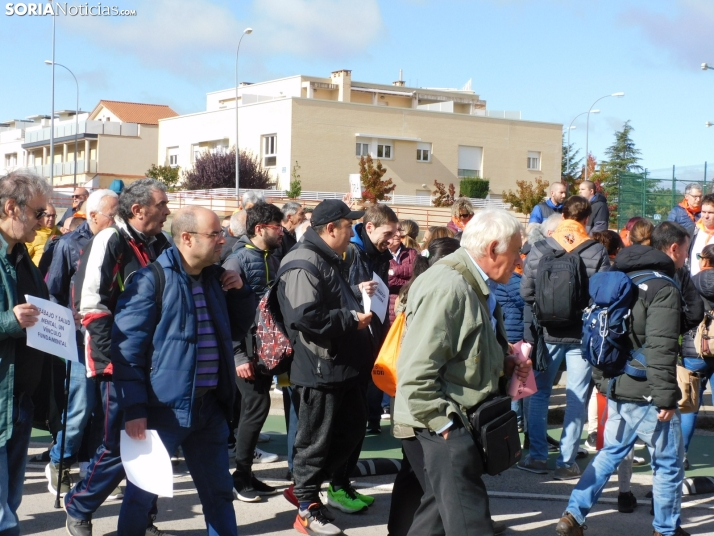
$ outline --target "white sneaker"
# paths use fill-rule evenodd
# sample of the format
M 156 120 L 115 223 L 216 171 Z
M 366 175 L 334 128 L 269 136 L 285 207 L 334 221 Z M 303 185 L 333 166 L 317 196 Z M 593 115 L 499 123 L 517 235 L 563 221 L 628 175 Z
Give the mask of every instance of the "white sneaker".
M 258 464 L 264 464 L 276 462 L 279 460 L 279 456 L 276 454 L 265 452 L 258 448 L 256 448 L 254 452 L 254 456 L 253 463 Z
M 86 477 L 87 471 L 89 464 L 89 462 L 79 462 L 79 473 L 80 479 L 84 479 Z
M 258 443 L 263 443 L 268 442 L 271 440 L 271 436 L 269 434 L 260 432 L 262 433 L 259 434 Z

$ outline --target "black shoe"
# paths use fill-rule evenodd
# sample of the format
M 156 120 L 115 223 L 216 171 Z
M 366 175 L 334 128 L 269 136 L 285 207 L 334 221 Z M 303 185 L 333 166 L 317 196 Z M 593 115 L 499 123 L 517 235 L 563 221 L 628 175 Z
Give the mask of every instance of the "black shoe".
M 546 438 L 548 445 L 548 451 L 551 452 L 559 452 L 560 450 L 560 442 L 547 434 L 546 433 Z
M 82 520 L 74 518 L 67 514 L 66 525 L 66 529 L 67 533 L 71 536 L 92 536 L 92 524 L 91 520 Z
M 261 501 L 261 497 L 259 493 L 250 486 L 246 486 L 236 487 L 234 483 L 233 494 L 236 499 L 241 501 L 250 503 L 257 502 Z
M 584 444 L 584 446 L 587 450 L 595 452 L 597 449 L 596 445 L 597 441 L 597 432 L 592 432 L 594 433 L 589 434 Z
M 288 470 L 286 474 L 285 480 L 292 481 L 294 481 L 293 474 L 294 473 L 290 470 Z
M 637 500 L 635 496 L 631 492 L 619 493 L 618 496 L 618 511 L 622 513 L 632 513 L 637 506 Z
M 148 526 L 145 532 L 145 536 L 174 536 L 169 533 L 163 531 L 159 529 L 159 528 L 152 524 L 153 525 Z
M 269 495 L 275 494 L 277 492 L 276 488 L 269 485 L 258 479 L 253 475 L 251 479 L 251 483 L 250 487 L 253 489 L 258 496 Z
M 366 432 L 366 435 L 377 435 L 381 434 L 381 429 L 380 425 L 376 424 L 377 425 L 372 424 L 374 425 L 369 425 Z
M 27 460 L 31 463 L 48 463 L 51 461 L 50 456 L 50 449 L 47 450 L 39 454 L 33 456 Z

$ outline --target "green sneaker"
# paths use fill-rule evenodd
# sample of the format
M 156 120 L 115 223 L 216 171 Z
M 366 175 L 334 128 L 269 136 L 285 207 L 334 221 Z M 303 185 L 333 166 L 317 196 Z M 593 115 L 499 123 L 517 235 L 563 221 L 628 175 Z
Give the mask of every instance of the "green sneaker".
M 349 485 L 349 491 L 360 500 L 369 507 L 370 506 L 374 503 L 375 499 L 374 497 L 361 494 L 361 493 L 357 492 L 355 488 L 350 484 Z
M 338 491 L 334 491 L 332 485 L 330 484 L 327 491 L 328 505 L 338 509 L 346 513 L 357 513 L 365 510 L 369 507 L 364 502 L 357 497 L 353 490 L 349 488 L 342 488 Z

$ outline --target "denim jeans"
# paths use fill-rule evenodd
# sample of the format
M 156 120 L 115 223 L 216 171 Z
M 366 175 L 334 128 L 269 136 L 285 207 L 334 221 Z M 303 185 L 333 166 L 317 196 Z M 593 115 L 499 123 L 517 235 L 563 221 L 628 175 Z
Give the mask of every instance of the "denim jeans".
M 547 371 L 535 371 L 537 392 L 530 397 L 530 410 L 528 416 L 528 427 L 530 443 L 530 456 L 536 460 L 548 460 L 548 444 L 546 439 L 549 402 L 555 378 L 561 363 L 565 358 L 567 370 L 566 404 L 560 450 L 556 463 L 558 467 L 570 466 L 575 462 L 582 432 L 586 413 L 586 400 L 592 373 L 591 366 L 582 357 L 580 344 L 547 344 L 550 360 Z
M 67 468 L 74 462 L 81 446 L 84 433 L 95 405 L 97 388 L 94 380 L 86 377 L 86 368 L 81 363 L 73 362 L 71 366 L 68 402 L 67 407 L 67 420 L 64 459 L 68 464 Z M 60 429 L 55 443 L 50 452 L 50 459 L 54 464 L 58 464 L 61 456 L 62 433 Z
M 608 417 L 605 427 L 605 445 L 588 466 L 571 495 L 567 509 L 580 524 L 584 523 L 591 508 L 595 504 L 612 474 L 631 449 L 638 437 L 648 446 L 651 456 L 651 464 L 653 472 L 654 519 L 653 524 L 654 529 L 665 536 L 672 536 L 679 526 L 684 472 L 683 465 L 683 446 L 679 410 L 669 422 L 661 422 L 657 419 L 659 410 L 652 404 L 610 401 L 608 403 Z
M 18 518 L 16 513 L 21 503 L 25 473 L 27 453 L 31 436 L 34 405 L 30 396 L 22 394 L 18 397 L 13 397 L 13 426 L 12 435 L 4 447 L 0 448 L 0 536 L 20 535 Z
M 186 463 L 199 495 L 209 536 L 237 536 L 237 522 L 233 505 L 233 483 L 229 470 L 229 464 L 226 442 L 229 431 L 225 416 L 214 393 L 210 391 L 203 396 L 194 400 L 191 412 L 191 427 L 168 425 L 153 419 L 149 407 L 148 427 L 157 431 L 165 447 L 169 453 L 175 452 L 178 447 L 182 447 Z M 130 536 L 143 535 L 151 518 L 151 507 L 156 500 L 156 496 L 139 488 L 128 480 L 119 516 L 117 531 L 117 536 Z
M 707 381 L 711 382 L 714 375 L 714 359 L 707 359 L 683 357 L 683 366 L 690 371 L 698 372 L 701 376 L 700 399 L 700 407 L 703 394 L 707 385 Z M 698 411 L 694 413 L 681 414 L 681 425 L 684 444 L 684 452 L 688 452 L 691 440 L 694 434 Z
M 288 468 L 292 474 L 293 469 L 293 465 L 294 447 L 298 424 L 298 418 L 300 398 L 292 386 L 288 387 L 283 387 L 283 398 L 286 421 L 287 448 Z

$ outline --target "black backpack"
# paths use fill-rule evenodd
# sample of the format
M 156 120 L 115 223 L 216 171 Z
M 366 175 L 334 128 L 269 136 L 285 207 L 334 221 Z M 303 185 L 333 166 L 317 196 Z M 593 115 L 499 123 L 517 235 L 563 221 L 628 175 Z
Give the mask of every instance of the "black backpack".
M 563 250 L 554 250 L 544 241 L 535 242 L 534 246 L 544 254 L 539 261 L 537 271 L 535 301 L 533 305 L 533 313 L 542 327 L 549 328 L 567 328 L 581 323 L 583 310 L 589 305 L 589 288 L 586 268 L 580 256 L 583 251 L 597 242 L 593 240 L 587 240 L 570 252 Z

